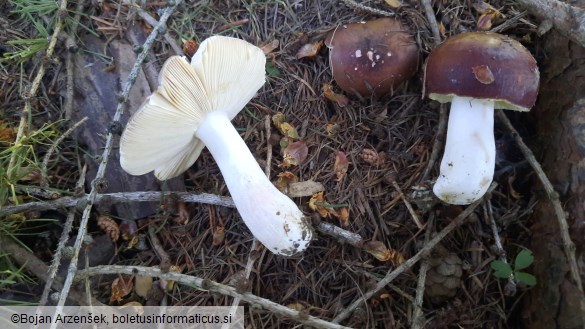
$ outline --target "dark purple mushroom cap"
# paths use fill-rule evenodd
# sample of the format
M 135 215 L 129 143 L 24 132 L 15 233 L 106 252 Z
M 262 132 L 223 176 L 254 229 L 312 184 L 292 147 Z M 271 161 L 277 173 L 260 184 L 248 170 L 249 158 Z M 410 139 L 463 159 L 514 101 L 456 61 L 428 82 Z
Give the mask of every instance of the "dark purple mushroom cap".
M 380 18 L 372 21 L 342 25 L 329 33 L 324 44 L 329 48 L 330 53 L 329 58 L 334 79 L 339 87 L 350 94 L 358 94 L 362 96 L 381 96 L 390 92 L 403 82 L 413 76 L 417 69 L 419 54 L 418 48 L 410 31 L 397 20 L 389 18 Z
M 488 32 L 467 32 L 451 37 L 434 49 L 428 57 L 425 67 L 425 96 L 443 103 L 448 102 L 455 96 L 494 100 L 495 108 L 522 111 L 529 111 L 535 103 L 537 97 L 539 85 L 539 72 L 536 61 L 528 50 L 518 42 L 504 35 Z

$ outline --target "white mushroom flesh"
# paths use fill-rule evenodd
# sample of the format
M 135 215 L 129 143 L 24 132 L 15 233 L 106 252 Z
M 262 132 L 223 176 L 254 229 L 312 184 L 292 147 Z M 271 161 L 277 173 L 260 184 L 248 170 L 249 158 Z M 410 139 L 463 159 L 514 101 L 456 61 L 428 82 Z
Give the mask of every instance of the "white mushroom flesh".
M 208 113 L 197 131 L 196 135 L 206 146 L 213 156 L 221 171 L 226 184 L 240 215 L 252 233 L 260 242 L 274 253 L 289 256 L 297 253 L 307 248 L 312 237 L 312 231 L 303 218 L 303 214 L 292 200 L 283 194 L 269 181 L 244 142 L 225 114 L 221 112 Z
M 493 179 L 495 164 L 494 113 L 494 102 L 489 100 L 482 100 L 465 97 L 454 97 L 451 102 L 451 108 L 449 116 L 445 148 L 440 167 L 440 174 L 432 190 L 438 198 L 447 203 L 457 205 L 464 205 L 469 204 L 479 199 L 485 194 Z

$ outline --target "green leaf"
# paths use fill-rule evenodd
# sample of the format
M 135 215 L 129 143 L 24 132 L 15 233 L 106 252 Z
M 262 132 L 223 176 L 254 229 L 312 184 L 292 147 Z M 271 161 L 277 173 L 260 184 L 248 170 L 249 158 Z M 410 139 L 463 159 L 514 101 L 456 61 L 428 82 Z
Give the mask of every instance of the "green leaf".
M 528 273 L 522 272 L 515 272 L 515 277 L 518 282 L 521 282 L 529 286 L 533 286 L 536 285 L 536 277 L 533 275 Z
M 512 269 L 510 265 L 502 261 L 498 260 L 495 260 L 491 262 L 490 267 L 495 271 L 494 275 L 499 278 L 508 278 L 513 273 Z
M 517 272 L 517 270 L 521 270 L 526 268 L 532 264 L 534 260 L 534 256 L 530 250 L 524 249 L 518 253 L 515 259 L 514 266 L 514 268 Z
M 275 65 L 271 62 L 267 62 L 265 67 L 267 75 L 271 77 L 279 77 L 281 74 L 280 70 L 274 66 Z

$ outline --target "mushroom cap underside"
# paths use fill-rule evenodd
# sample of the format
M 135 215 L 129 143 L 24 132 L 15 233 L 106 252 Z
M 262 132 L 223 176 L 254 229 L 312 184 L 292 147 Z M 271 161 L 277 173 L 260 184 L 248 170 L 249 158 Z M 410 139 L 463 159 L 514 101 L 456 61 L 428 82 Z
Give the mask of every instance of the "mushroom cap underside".
M 528 111 L 533 107 L 537 97 L 539 85 L 539 71 L 536 61 L 527 49 L 517 41 L 501 34 L 486 32 L 466 32 L 450 38 L 435 48 L 428 57 L 425 67 L 425 94 L 430 98 L 443 103 L 450 102 L 454 96 L 469 97 L 495 101 L 495 108 Z

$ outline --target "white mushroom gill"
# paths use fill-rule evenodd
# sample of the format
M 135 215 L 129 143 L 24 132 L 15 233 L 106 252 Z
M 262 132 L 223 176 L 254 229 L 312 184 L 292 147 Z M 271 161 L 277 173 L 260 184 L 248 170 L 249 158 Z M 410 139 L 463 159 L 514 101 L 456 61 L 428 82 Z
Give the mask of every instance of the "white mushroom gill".
M 432 190 L 438 198 L 450 204 L 463 205 L 469 204 L 481 198 L 487 190 L 493 179 L 495 163 L 494 114 L 494 102 L 489 100 L 482 100 L 458 96 L 452 98 L 447 130 L 447 135 L 444 154 L 440 166 L 440 174 Z
M 275 188 L 264 174 L 248 148 L 230 121 L 248 103 L 265 81 L 265 56 L 262 50 L 242 40 L 226 37 L 216 36 L 203 40 L 190 65 L 184 58 L 176 56 L 168 59 L 160 72 L 160 86 L 147 100 L 129 121 L 120 141 L 120 159 L 122 168 L 131 174 L 139 175 L 154 171 L 156 177 L 162 180 L 178 176 L 185 171 L 194 163 L 205 146 L 209 149 L 220 169 L 240 215 L 254 236 L 273 253 L 286 256 L 291 256 L 306 249 L 312 238 L 313 231 L 294 202 Z

